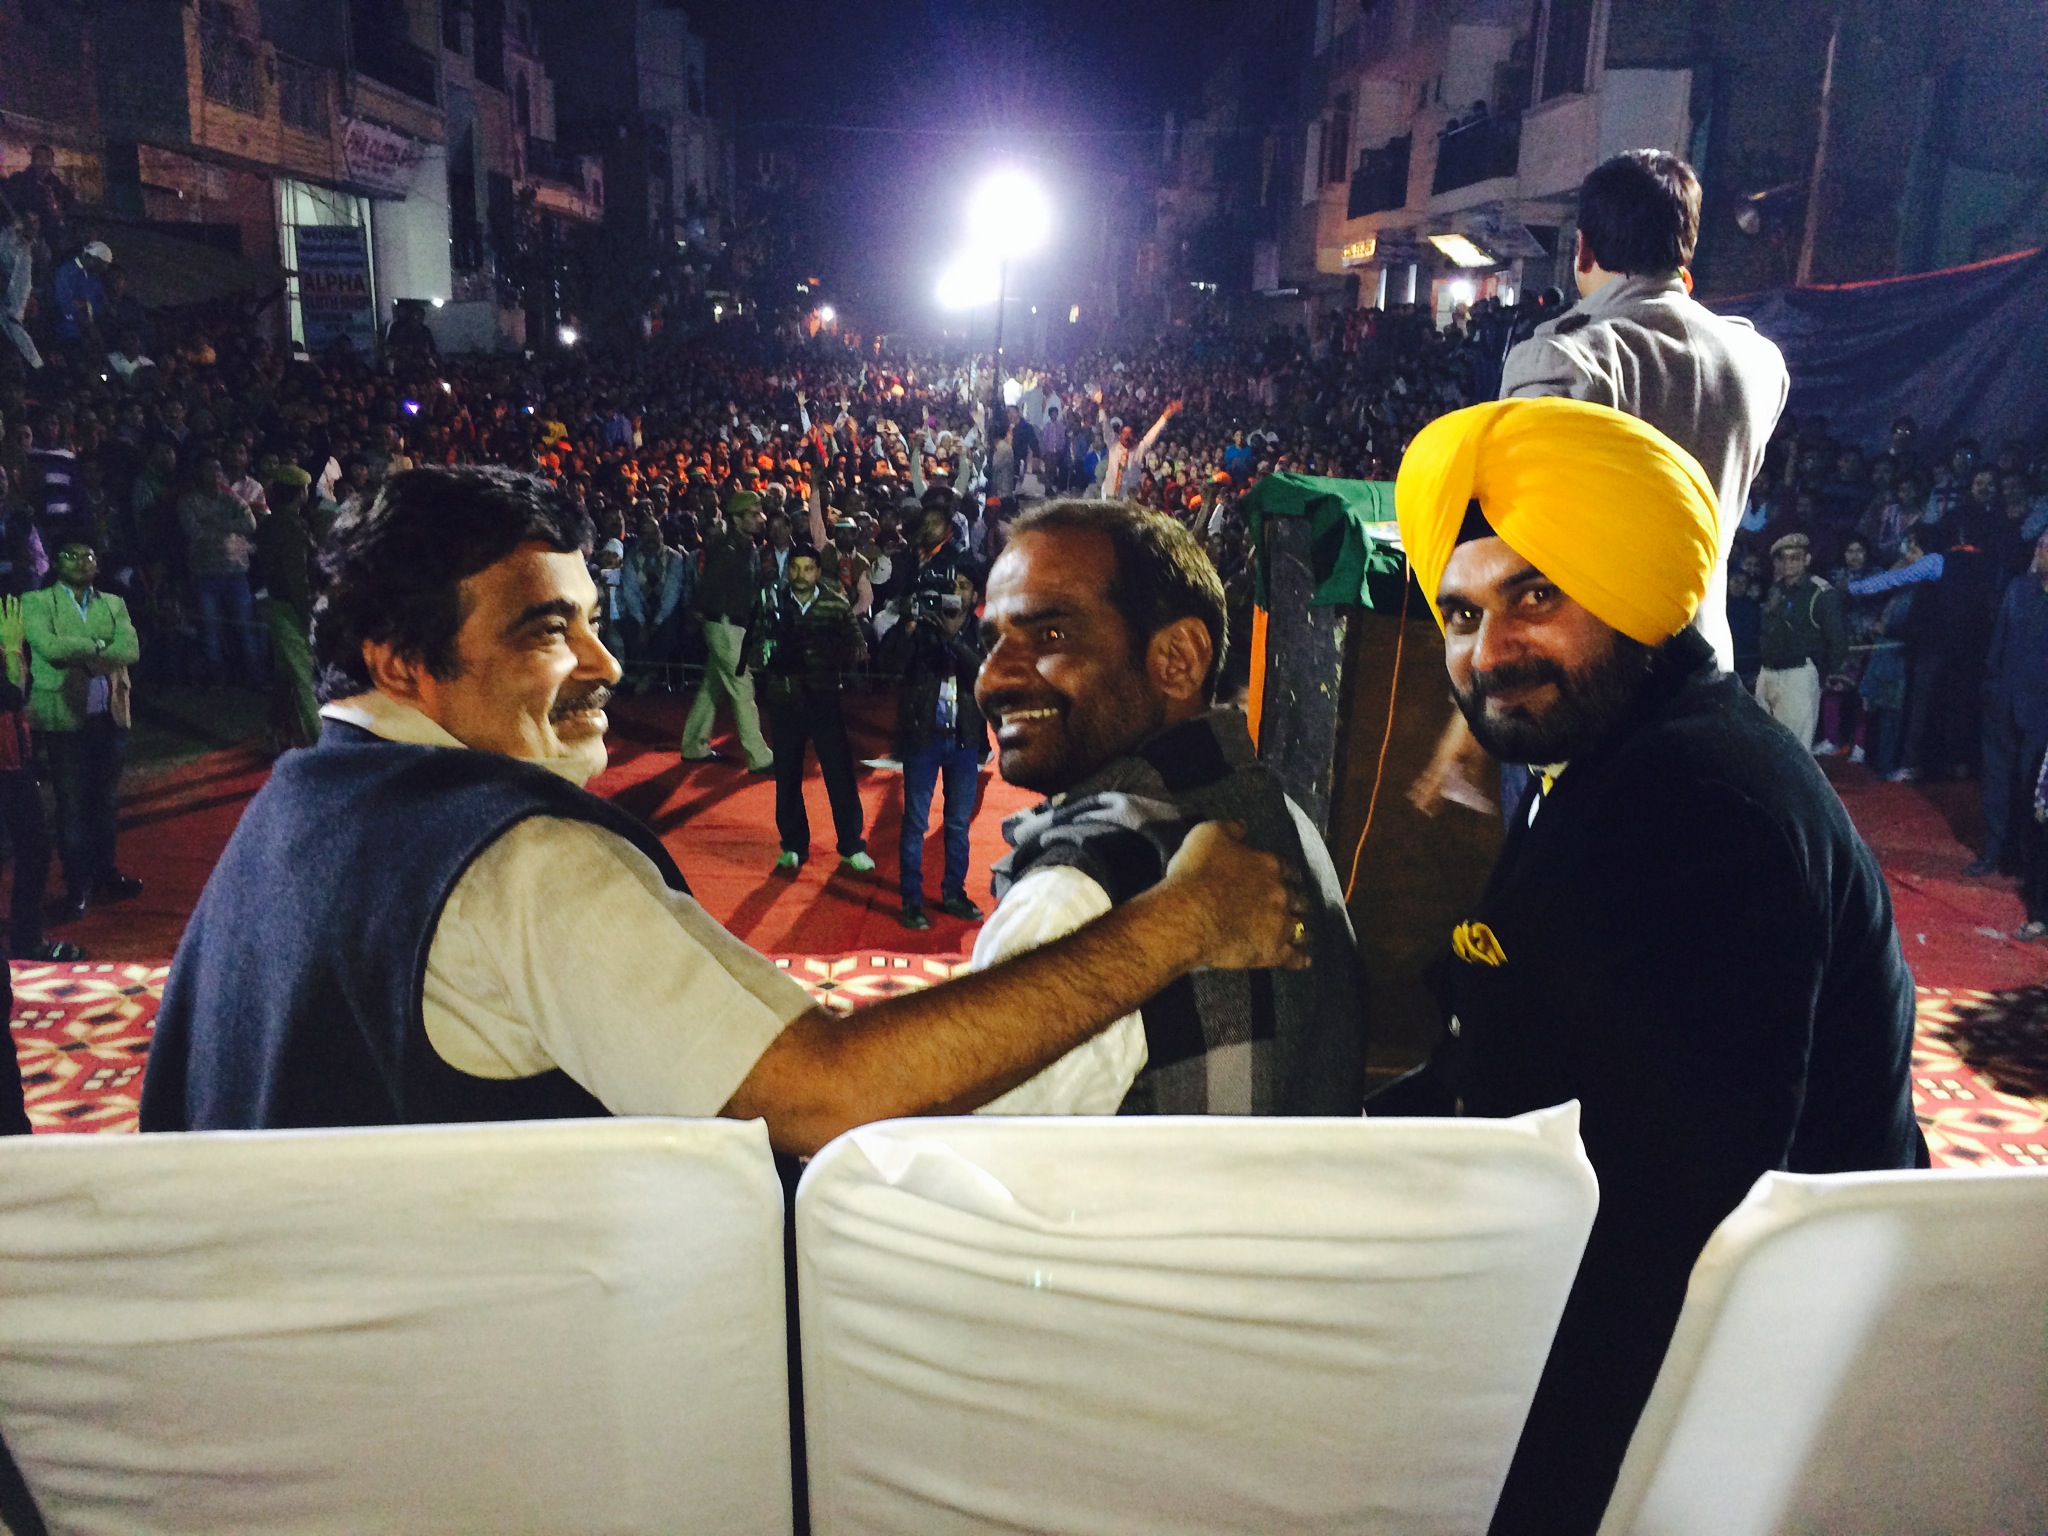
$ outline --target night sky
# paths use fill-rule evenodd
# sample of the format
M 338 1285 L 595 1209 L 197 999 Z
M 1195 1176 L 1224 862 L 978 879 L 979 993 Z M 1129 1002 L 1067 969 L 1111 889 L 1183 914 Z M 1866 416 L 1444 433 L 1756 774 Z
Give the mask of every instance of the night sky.
M 1240 0 L 1040 0 L 996 5 L 989 0 L 842 0 L 706 0 L 689 8 L 694 27 L 706 38 L 715 88 L 751 134 L 768 133 L 794 151 L 808 172 L 807 237 L 831 293 L 871 323 L 891 326 L 931 318 L 930 292 L 937 270 L 955 246 L 960 205 L 976 173 L 999 159 L 1030 164 L 1043 176 L 1063 214 L 1064 256 L 1071 262 L 1111 168 L 1159 151 L 1162 113 L 1198 103 L 1202 77 Z M 1058 255 L 1019 281 L 1054 301 L 1068 285 Z

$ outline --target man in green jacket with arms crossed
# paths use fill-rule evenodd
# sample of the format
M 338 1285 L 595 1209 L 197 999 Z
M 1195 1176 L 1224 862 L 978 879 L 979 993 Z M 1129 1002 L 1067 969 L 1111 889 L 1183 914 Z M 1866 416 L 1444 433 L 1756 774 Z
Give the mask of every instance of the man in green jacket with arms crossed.
M 22 597 L 21 612 L 31 659 L 29 712 L 32 725 L 43 742 L 52 771 L 61 858 L 67 887 L 65 918 L 82 917 L 89 900 L 120 900 L 139 894 L 142 882 L 120 873 L 116 861 L 117 796 L 131 723 L 129 668 L 139 660 L 139 640 L 122 599 L 96 591 L 97 561 L 94 547 L 83 539 L 67 541 L 55 554 L 56 583 Z

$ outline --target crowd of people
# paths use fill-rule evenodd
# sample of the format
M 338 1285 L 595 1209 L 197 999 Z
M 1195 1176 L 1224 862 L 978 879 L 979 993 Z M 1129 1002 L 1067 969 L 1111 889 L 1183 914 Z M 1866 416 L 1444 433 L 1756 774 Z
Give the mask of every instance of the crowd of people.
M 397 473 L 419 464 L 505 463 L 554 477 L 594 517 L 606 639 L 625 664 L 628 691 L 698 689 L 682 752 L 704 759 L 720 705 L 733 713 L 748 766 L 772 772 L 776 735 L 790 739 L 782 852 L 801 863 L 801 757 L 811 741 L 834 791 L 841 856 L 865 865 L 843 732 L 806 700 L 845 686 L 889 688 L 938 661 L 909 639 L 932 598 L 972 605 L 1019 509 L 1058 495 L 1118 497 L 1166 512 L 1196 532 L 1224 580 L 1233 618 L 1226 679 L 1246 680 L 1253 561 L 1241 499 L 1275 471 L 1391 480 L 1414 433 L 1444 412 L 1498 391 L 1507 352 L 1560 307 L 1555 291 L 1460 309 L 1444 329 L 1414 306 L 1356 310 L 1319 333 L 1178 337 L 1010 373 L 998 394 L 985 359 L 818 339 L 747 337 L 604 358 L 572 353 L 441 357 L 428 345 L 394 345 L 386 362 L 293 355 L 244 322 L 121 314 L 119 344 L 102 352 L 122 271 L 104 247 L 91 247 L 74 304 L 0 362 L 0 588 L 18 597 L 55 581 L 67 542 L 91 544 L 101 592 L 124 601 L 140 640 L 140 679 L 271 690 L 271 746 L 306 745 L 319 729 L 306 631 L 318 576 L 310 557 L 325 529 Z M 1825 421 L 1786 419 L 1753 485 L 1730 564 L 1728 613 L 1739 672 L 1797 734 L 1894 778 L 1987 774 L 1988 841 L 1976 870 L 2014 866 L 2035 770 L 2048 743 L 2041 667 L 1994 654 L 2002 597 L 2048 527 L 2048 460 L 2027 444 L 1923 443 L 1908 419 L 1881 445 L 1834 442 Z M 795 549 L 814 555 L 813 585 L 845 608 L 830 667 L 772 643 Z M 24 215 L 13 228 L 33 245 L 44 225 Z M 946 902 L 971 906 L 949 876 Z M 906 921 L 922 900 L 906 883 Z
M 1842 753 L 1888 780 L 1978 780 L 1986 834 L 1969 874 L 2021 873 L 2028 912 L 2024 938 L 2048 933 L 2048 851 L 2031 851 L 2048 805 L 2041 773 L 2048 732 L 2048 458 L 2035 443 L 1924 442 L 1912 417 L 1900 417 L 1883 443 L 1838 442 L 1819 418 L 1791 424 L 1750 490 L 1732 561 L 1729 602 L 1738 669 L 1782 722 L 1823 757 Z
M 315 359 L 272 344 L 246 318 L 121 314 L 118 346 L 104 347 L 124 269 L 97 246 L 70 310 L 25 309 L 24 347 L 0 357 L 0 589 L 19 596 L 57 581 L 65 546 L 89 544 L 97 562 L 94 591 L 123 603 L 138 637 L 141 683 L 268 689 L 272 749 L 310 744 L 320 729 L 308 630 L 319 578 L 312 552 L 333 524 L 410 466 L 495 462 L 537 471 L 562 484 L 599 529 L 590 562 L 604 594 L 603 636 L 625 663 L 627 691 L 698 691 L 681 743 L 685 758 L 704 760 L 720 708 L 732 713 L 748 766 L 770 773 L 783 737 L 783 868 L 807 857 L 799 787 L 805 746 L 813 742 L 835 796 L 841 857 L 867 868 L 844 732 L 827 697 L 843 686 L 942 690 L 949 649 L 972 655 L 971 611 L 1018 510 L 1055 495 L 1117 496 L 1167 512 L 1195 531 L 1227 584 L 1235 643 L 1225 673 L 1237 687 L 1248 677 L 1252 569 L 1242 496 L 1274 471 L 1387 478 L 1418 427 L 1469 398 L 1486 369 L 1483 325 L 1439 330 L 1412 308 L 1361 312 L 1324 335 L 1166 341 L 1006 377 L 1000 411 L 987 359 L 782 335 L 593 357 L 581 351 L 441 358 L 410 314 L 381 366 L 348 355 Z M 949 715 L 950 754 L 906 713 L 897 734 L 916 808 L 949 782 L 948 847 L 966 842 L 958 753 L 987 754 L 972 708 Z M 793 554 L 831 601 L 778 647 Z M 905 923 L 919 927 L 922 814 L 909 817 L 901 852 Z M 941 904 L 965 916 L 964 869 L 948 867 Z M 804 651 L 840 616 L 830 665 Z

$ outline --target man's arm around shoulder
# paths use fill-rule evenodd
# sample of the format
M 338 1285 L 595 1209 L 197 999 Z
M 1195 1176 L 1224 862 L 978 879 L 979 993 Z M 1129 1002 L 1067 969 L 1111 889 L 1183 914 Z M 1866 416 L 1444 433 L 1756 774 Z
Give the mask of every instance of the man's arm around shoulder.
M 793 1021 L 767 1050 L 722 1110 L 728 1117 L 765 1119 L 775 1147 L 810 1154 L 847 1129 L 875 1120 L 910 1115 L 965 1112 L 1015 1087 L 1192 969 L 1305 968 L 1306 948 L 1294 938 L 1306 918 L 1306 903 L 1278 859 L 1245 846 L 1241 829 L 1207 822 L 1191 832 L 1159 884 L 1065 937 L 948 984 L 885 1000 L 845 1020 L 816 1007 Z

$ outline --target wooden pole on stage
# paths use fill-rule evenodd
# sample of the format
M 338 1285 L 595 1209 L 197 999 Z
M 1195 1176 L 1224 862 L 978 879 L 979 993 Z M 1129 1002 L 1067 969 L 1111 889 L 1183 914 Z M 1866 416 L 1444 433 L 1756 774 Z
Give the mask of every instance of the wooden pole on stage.
M 1267 599 L 1262 682 L 1258 686 L 1257 746 L 1261 760 L 1274 771 L 1289 794 L 1327 838 L 1329 833 L 1333 790 L 1340 772 L 1342 680 L 1347 631 L 1346 611 L 1340 607 L 1310 605 L 1318 583 L 1311 561 L 1311 523 L 1304 517 L 1274 517 L 1267 522 Z

